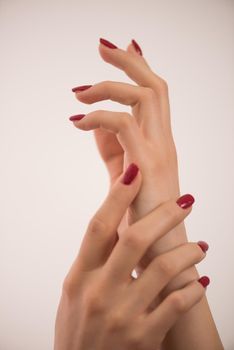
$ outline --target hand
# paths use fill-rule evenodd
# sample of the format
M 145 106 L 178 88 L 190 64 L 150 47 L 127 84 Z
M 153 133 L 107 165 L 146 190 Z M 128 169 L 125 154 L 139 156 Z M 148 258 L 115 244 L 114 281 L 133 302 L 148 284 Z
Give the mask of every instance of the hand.
M 64 280 L 62 293 L 56 319 L 54 350 L 87 350 L 91 349 L 100 350 L 129 350 L 134 349 L 154 350 L 160 346 L 166 334 L 179 317 L 195 305 L 203 296 L 206 291 L 203 287 L 205 278 L 199 281 L 195 280 L 186 285 L 181 289 L 170 294 L 154 309 L 150 308 L 152 301 L 169 282 L 173 278 L 182 271 L 199 262 L 205 257 L 205 253 L 197 243 L 185 243 L 174 249 L 155 258 L 138 279 L 134 279 L 131 274 L 134 268 L 149 247 L 177 225 L 191 212 L 191 205 L 188 209 L 184 196 L 177 201 L 171 200 L 161 205 L 136 223 L 128 227 L 118 240 L 117 227 L 125 212 L 138 193 L 141 185 L 142 178 L 137 166 L 132 164 L 125 173 L 116 180 L 103 204 L 90 221 L 78 255 Z
M 136 162 L 142 170 L 143 182 L 141 190 L 128 210 L 127 220 L 130 225 L 164 201 L 178 197 L 180 193 L 178 175 L 177 156 L 171 130 L 168 91 L 166 82 L 152 71 L 144 58 L 135 51 L 133 44 L 129 45 L 127 52 L 118 48 L 112 49 L 102 44 L 99 48 L 102 58 L 106 61 L 123 70 L 130 78 L 136 82 L 139 86 L 118 82 L 105 81 L 91 86 L 79 87 L 73 89 L 79 101 L 89 104 L 99 101 L 109 99 L 132 107 L 132 114 L 103 111 L 98 111 L 87 114 L 82 120 L 76 122 L 75 117 L 71 118 L 77 128 L 84 130 L 94 130 L 97 143 L 100 153 L 108 169 L 112 186 L 116 178 L 130 162 Z M 155 255 L 171 248 L 187 240 L 183 230 L 183 223 L 176 228 L 176 234 L 170 233 L 156 245 L 152 246 L 140 263 L 142 267 L 147 265 Z M 122 224 L 123 229 L 127 226 Z

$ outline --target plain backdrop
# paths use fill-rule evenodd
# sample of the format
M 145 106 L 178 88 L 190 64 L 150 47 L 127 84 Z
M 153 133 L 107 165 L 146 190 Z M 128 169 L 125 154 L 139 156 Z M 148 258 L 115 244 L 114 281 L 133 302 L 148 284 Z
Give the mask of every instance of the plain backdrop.
M 192 215 L 185 220 L 190 241 L 205 240 L 211 245 L 207 257 L 199 266 L 199 272 L 210 276 L 211 284 L 207 291 L 209 302 L 226 350 L 234 350 L 233 329 L 233 313 L 234 309 L 233 292 L 234 240 L 233 209 L 234 187 L 233 140 L 234 120 L 234 0 L 153 0 L 149 1 L 123 0 L 114 1 L 64 0 L 0 0 L 0 145 L 1 162 L 0 185 L 0 282 L 0 350 L 48 350 L 53 348 L 54 322 L 63 279 L 77 253 L 88 222 L 108 192 L 108 176 L 104 164 L 99 158 L 92 132 L 83 132 L 75 128 L 68 118 L 71 114 L 84 113 L 100 108 L 121 111 L 130 109 L 113 102 L 102 102 L 89 106 L 78 102 L 71 91 L 74 86 L 99 82 L 103 80 L 130 81 L 121 71 L 104 62 L 98 54 L 98 37 L 103 37 L 125 49 L 133 37 L 138 41 L 152 69 L 168 82 L 169 87 L 172 122 L 180 167 L 181 193 L 193 193 L 196 199 Z

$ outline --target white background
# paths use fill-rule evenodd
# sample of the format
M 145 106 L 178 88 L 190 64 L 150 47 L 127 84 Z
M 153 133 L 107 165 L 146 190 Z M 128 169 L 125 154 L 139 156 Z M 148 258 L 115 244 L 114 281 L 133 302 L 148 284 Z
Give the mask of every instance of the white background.
M 173 126 L 180 164 L 180 176 L 182 193 L 191 193 L 196 197 L 193 213 L 186 221 L 190 241 L 205 240 L 211 245 L 206 260 L 199 265 L 199 273 L 210 275 L 211 283 L 207 292 L 212 311 L 226 350 L 234 350 L 233 329 L 233 292 L 234 286 L 232 269 L 234 264 L 233 190 L 234 168 L 233 160 L 234 100 L 234 0 L 171 0 L 131 1 L 17 0 L 0 0 L 0 122 L 1 163 L 0 196 L 1 231 L 0 240 L 0 350 L 48 350 L 53 348 L 54 321 L 62 282 L 79 248 L 87 223 L 108 192 L 108 175 L 96 148 L 92 132 L 83 132 L 75 128 L 68 119 L 70 115 L 98 109 L 129 110 L 115 103 L 102 102 L 92 106 L 83 105 L 75 100 L 71 88 L 78 85 L 91 84 L 104 80 L 130 81 L 122 72 L 102 61 L 97 50 L 99 37 L 107 38 L 119 47 L 126 48 L 132 37 L 138 41 L 152 68 L 168 82 Z

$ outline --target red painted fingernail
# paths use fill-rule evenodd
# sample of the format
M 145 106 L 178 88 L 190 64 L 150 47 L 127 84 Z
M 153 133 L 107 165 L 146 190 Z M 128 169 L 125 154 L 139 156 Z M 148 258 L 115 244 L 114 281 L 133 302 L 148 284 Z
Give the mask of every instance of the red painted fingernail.
M 70 121 L 78 121 L 84 118 L 85 116 L 85 114 L 81 114 L 77 115 L 74 115 L 69 118 Z
M 193 196 L 189 194 L 186 194 L 182 196 L 177 200 L 177 204 L 183 209 L 186 209 L 190 207 L 195 201 L 194 197 Z
M 133 39 L 132 38 L 132 43 L 137 53 L 141 55 L 142 57 L 143 54 L 141 49 L 138 43 Z
M 205 276 L 201 277 L 198 281 L 201 285 L 205 288 L 210 284 L 210 280 L 208 276 Z
M 139 169 L 136 164 L 132 163 L 128 166 L 127 170 L 126 170 L 123 178 L 122 181 L 123 184 L 127 185 L 131 184 L 134 179 L 137 175 Z
M 91 85 L 82 85 L 84 86 L 80 86 L 72 88 L 72 92 L 81 92 L 86 90 L 90 88 L 91 87 L 93 86 Z
M 107 40 L 102 38 L 100 38 L 100 43 L 104 45 L 109 48 L 114 49 L 115 49 L 118 47 Z
M 204 253 L 209 249 L 209 245 L 204 241 L 198 241 L 197 243 L 203 251 Z

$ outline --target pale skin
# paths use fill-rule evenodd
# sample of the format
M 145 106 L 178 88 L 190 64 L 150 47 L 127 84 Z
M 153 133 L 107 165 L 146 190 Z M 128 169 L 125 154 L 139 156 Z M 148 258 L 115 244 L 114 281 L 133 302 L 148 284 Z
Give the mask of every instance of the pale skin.
M 144 57 L 137 52 L 131 43 L 126 50 L 116 48 L 112 49 L 100 44 L 99 51 L 104 60 L 122 70 L 136 83 L 135 85 L 118 82 L 105 81 L 94 85 L 90 88 L 82 92 L 77 92 L 76 96 L 79 101 L 89 104 L 108 99 L 131 106 L 132 114 L 106 111 L 97 111 L 87 114 L 82 120 L 74 122 L 75 126 L 81 130 L 94 130 L 95 136 L 100 154 L 106 165 L 110 176 L 110 190 L 114 185 L 116 180 L 129 163 L 134 162 L 140 167 L 143 179 L 141 187 L 134 200 L 126 210 L 118 227 L 118 234 L 120 238 L 125 234 L 127 228 L 166 201 L 178 198 L 180 194 L 177 155 L 171 128 L 168 86 L 165 80 L 152 71 Z M 203 296 L 199 302 L 183 315 L 179 317 L 167 333 L 162 344 L 162 350 L 221 350 L 223 347 L 220 339 L 205 296 Z M 136 266 L 137 274 L 139 278 L 155 258 L 188 242 L 186 230 L 182 220 L 164 236 L 151 244 Z M 195 267 L 191 265 L 172 278 L 155 297 L 150 307 L 156 307 L 171 293 L 198 279 L 199 275 Z
M 123 175 L 118 176 L 106 199 L 90 221 L 78 254 L 65 279 L 63 285 L 62 293 L 56 319 L 54 350 L 61 350 L 152 350 L 159 349 L 165 336 L 174 323 L 186 312 L 199 302 L 205 294 L 205 289 L 199 281 L 195 280 L 188 283 L 182 288 L 172 292 L 153 309 L 149 308 L 152 302 L 172 279 L 183 271 L 204 259 L 205 254 L 197 243 L 188 242 L 155 257 L 138 279 L 132 277 L 132 271 L 150 246 L 164 236 L 184 219 L 191 212 L 191 208 L 182 209 L 175 200 L 167 201 L 135 223 L 128 226 L 119 238 L 117 232 L 118 226 L 127 209 L 139 192 L 142 182 L 142 177 L 139 171 L 130 185 L 122 183 Z

